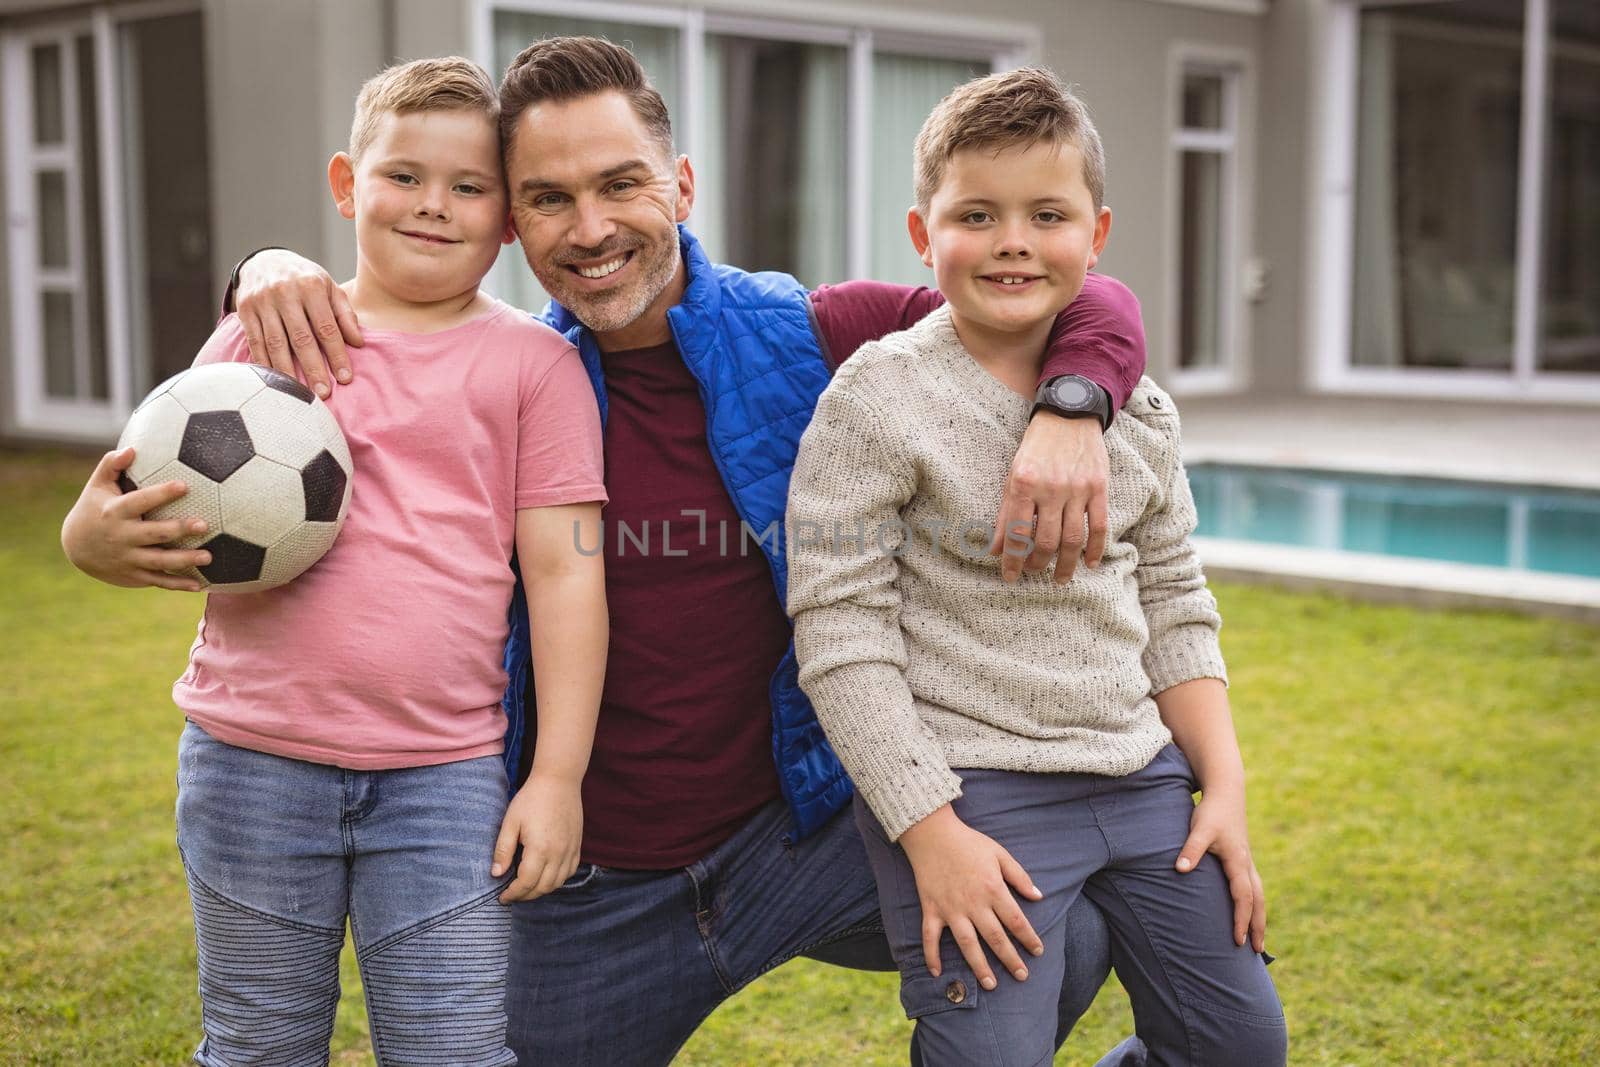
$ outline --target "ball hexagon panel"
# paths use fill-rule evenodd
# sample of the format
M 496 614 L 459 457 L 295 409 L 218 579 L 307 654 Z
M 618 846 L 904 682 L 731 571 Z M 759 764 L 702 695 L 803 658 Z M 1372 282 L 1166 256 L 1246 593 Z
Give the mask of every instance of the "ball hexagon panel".
M 180 479 L 190 488 L 186 495 L 146 513 L 145 518 L 152 521 L 180 518 L 199 518 L 206 521 L 208 528 L 204 533 L 187 535 L 171 543 L 170 547 L 191 548 L 199 545 L 221 528 L 222 516 L 219 485 L 179 461 L 173 461 L 155 472 L 144 484 Z
M 283 539 L 269 548 L 261 573 L 261 580 L 274 585 L 285 583 L 297 577 L 306 570 L 332 546 L 340 528 L 337 522 L 306 522 L 299 525 Z
M 118 442 L 118 450 L 132 446 L 136 455 L 127 473 L 133 482 L 141 486 L 153 484 L 155 472 L 178 459 L 188 413 L 172 396 L 163 394 L 145 400 L 130 418 Z
M 185 425 L 178 457 L 185 464 L 216 482 L 224 481 L 254 456 L 254 447 L 242 416 L 238 411 L 209 411 L 190 415 Z
M 294 398 L 304 404 L 310 404 L 316 399 L 315 395 L 308 387 L 291 377 L 270 368 L 257 366 L 252 364 L 251 368 L 267 387 Z
M 309 521 L 334 522 L 342 517 L 348 494 L 349 480 L 333 455 L 325 449 L 300 472 L 305 504 L 304 518 Z
M 269 388 L 250 398 L 239 410 L 256 455 L 265 457 L 297 470 L 306 466 L 326 448 L 320 423 L 309 415 L 308 405 L 280 391 Z
M 251 582 L 260 578 L 267 551 L 265 547 L 238 538 L 222 532 L 203 545 L 212 555 L 212 561 L 196 569 L 212 585 Z
M 222 528 L 239 539 L 264 547 L 279 541 L 306 518 L 301 481 L 301 472 L 258 455 L 250 459 L 220 485 Z
M 248 399 L 266 387 L 253 365 L 236 363 L 219 363 L 190 368 L 173 382 L 166 392 L 191 413 L 237 409 Z

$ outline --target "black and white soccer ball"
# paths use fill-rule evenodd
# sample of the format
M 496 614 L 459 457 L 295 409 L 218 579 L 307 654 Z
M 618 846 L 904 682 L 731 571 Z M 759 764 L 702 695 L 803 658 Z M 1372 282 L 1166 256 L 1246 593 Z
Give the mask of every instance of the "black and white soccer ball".
M 219 363 L 190 368 L 159 385 L 135 408 L 117 447 L 136 449 L 134 462 L 120 480 L 123 491 L 180 479 L 190 487 L 187 495 L 146 515 L 149 520 L 196 517 L 207 520 L 207 531 L 172 542 L 169 547 L 205 547 L 213 556 L 209 565 L 181 572 L 217 592 L 249 592 L 281 585 L 300 575 L 330 549 L 346 516 L 351 498 L 353 466 L 348 445 L 331 410 L 304 385 L 282 373 L 245 363 Z

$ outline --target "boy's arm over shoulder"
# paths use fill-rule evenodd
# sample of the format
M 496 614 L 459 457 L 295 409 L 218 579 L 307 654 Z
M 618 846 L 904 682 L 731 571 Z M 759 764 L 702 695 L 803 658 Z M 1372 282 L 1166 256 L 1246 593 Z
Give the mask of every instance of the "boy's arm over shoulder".
M 789 572 L 789 609 L 794 618 L 801 682 L 838 756 L 891 839 L 959 795 L 959 782 L 915 710 L 905 677 L 906 653 L 900 630 L 896 555 L 910 535 L 899 521 L 900 510 L 916 492 L 915 464 L 901 431 L 874 400 L 880 361 L 898 354 L 875 344 L 842 370 L 824 393 L 801 444 L 791 483 L 786 537 Z
M 1136 574 L 1141 605 L 1147 619 L 1149 639 L 1142 661 L 1156 693 L 1201 677 L 1226 681 L 1227 675 L 1218 640 L 1221 619 L 1191 538 L 1199 520 L 1181 457 L 1181 427 L 1177 409 L 1170 396 L 1145 377 L 1133 392 L 1123 416 L 1134 425 L 1119 426 L 1118 431 L 1136 437 L 1135 446 L 1153 469 L 1159 486 L 1141 518 L 1127 531 L 1128 540 L 1139 550 Z

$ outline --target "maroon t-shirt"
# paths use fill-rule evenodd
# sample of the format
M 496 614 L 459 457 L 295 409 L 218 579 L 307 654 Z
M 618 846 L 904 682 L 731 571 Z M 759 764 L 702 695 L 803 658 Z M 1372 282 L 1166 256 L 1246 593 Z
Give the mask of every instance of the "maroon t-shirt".
M 708 449 L 705 413 L 695 381 L 672 344 L 601 355 L 610 406 L 604 436 L 608 504 L 604 510 L 606 584 L 611 622 L 608 666 L 593 753 L 583 787 L 585 825 L 582 859 L 618 869 L 670 869 L 702 859 L 780 792 L 773 758 L 769 680 L 792 637 L 761 546 L 741 539 L 740 520 Z M 1121 283 L 1091 275 L 1082 296 L 1057 321 L 1045 374 L 1080 373 L 1100 383 L 1120 408 L 1144 369 L 1144 346 L 1137 302 Z M 865 342 L 907 327 L 944 301 L 936 291 L 867 281 L 818 288 L 811 297 L 824 342 L 835 363 Z

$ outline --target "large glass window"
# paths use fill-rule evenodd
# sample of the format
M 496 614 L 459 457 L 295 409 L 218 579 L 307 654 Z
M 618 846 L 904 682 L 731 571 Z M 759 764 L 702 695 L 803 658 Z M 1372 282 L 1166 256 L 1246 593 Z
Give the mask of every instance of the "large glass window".
M 1355 132 L 1349 364 L 1356 368 L 1422 368 L 1494 374 L 1532 385 L 1546 372 L 1600 374 L 1600 7 L 1591 0 L 1441 0 L 1427 4 L 1395 0 L 1360 0 L 1352 5 L 1359 25 Z
M 781 270 L 814 285 L 843 277 L 846 270 L 847 49 L 843 46 L 737 35 L 708 34 L 705 40 L 705 136 L 701 138 L 700 181 L 708 201 L 696 211 L 695 232 L 719 258 L 751 270 Z
M 1520 3 L 1468 2 L 1369 8 L 1362 17 L 1352 362 L 1358 365 L 1456 367 L 1505 370 L 1511 367 L 1523 46 Z
M 636 54 L 670 107 L 679 151 L 689 153 L 698 179 L 692 227 L 712 257 L 752 270 L 781 270 L 812 286 L 856 276 L 931 285 L 931 275 L 911 249 L 904 218 L 913 198 L 911 152 L 916 133 L 929 110 L 951 87 L 1002 64 L 1015 45 L 919 38 L 915 48 L 879 32 L 847 24 L 789 23 L 757 18 L 639 7 L 636 23 L 624 7 L 619 21 L 568 17 L 525 4 L 493 12 L 493 64 L 501 70 L 530 42 L 558 34 L 594 34 L 625 45 Z M 537 309 L 547 300 L 514 246 L 503 253 L 494 283 L 506 300 Z

